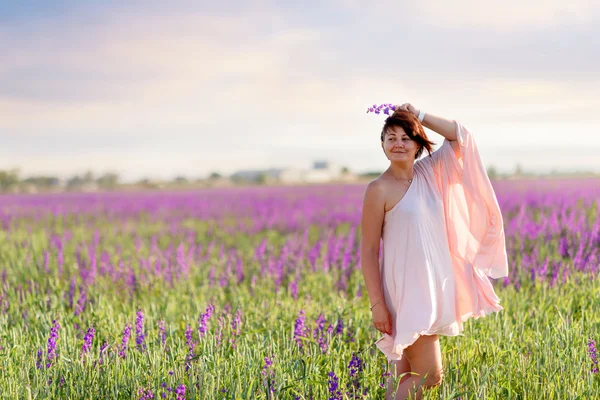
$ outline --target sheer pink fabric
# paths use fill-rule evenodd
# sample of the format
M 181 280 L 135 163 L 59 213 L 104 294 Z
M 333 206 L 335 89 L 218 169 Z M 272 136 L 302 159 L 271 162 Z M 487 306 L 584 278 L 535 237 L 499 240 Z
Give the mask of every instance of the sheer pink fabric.
M 503 309 L 488 277 L 497 278 L 508 275 L 508 266 L 502 215 L 493 189 L 482 162 L 473 136 L 466 127 L 454 120 L 460 152 L 456 153 L 448 140 L 444 139 L 442 146 L 431 154 L 416 161 L 414 165 L 414 179 L 404 197 L 385 215 L 383 230 L 383 253 L 380 268 L 383 293 L 392 317 L 392 335 L 386 334 L 375 343 L 390 361 L 401 359 L 403 350 L 416 341 L 419 336 L 437 334 L 449 336 L 459 335 L 463 330 L 463 322 L 471 317 L 478 318 Z

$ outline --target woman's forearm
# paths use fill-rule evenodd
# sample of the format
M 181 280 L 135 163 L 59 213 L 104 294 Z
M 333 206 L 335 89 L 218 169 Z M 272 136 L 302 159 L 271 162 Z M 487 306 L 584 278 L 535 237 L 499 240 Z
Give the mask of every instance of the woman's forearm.
M 384 300 L 384 296 L 382 290 L 378 256 L 376 252 L 368 251 L 361 255 L 361 267 L 366 287 L 370 301 L 371 306 L 380 300 Z
M 438 133 L 443 136 L 449 141 L 457 140 L 456 131 L 456 125 L 454 121 L 443 118 L 426 112 L 423 120 L 422 125 Z

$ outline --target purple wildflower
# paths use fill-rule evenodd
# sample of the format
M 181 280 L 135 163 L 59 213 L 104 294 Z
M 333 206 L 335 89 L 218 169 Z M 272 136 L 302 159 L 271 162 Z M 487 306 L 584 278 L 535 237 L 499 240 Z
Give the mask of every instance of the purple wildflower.
M 186 344 L 189 348 L 189 352 L 192 353 L 194 349 L 195 345 L 195 343 L 193 339 L 193 331 L 190 325 L 186 325 L 185 337 L 186 339 Z
M 328 337 L 333 331 L 333 327 L 330 323 L 326 331 L 324 328 L 326 320 L 322 314 L 320 314 L 316 321 L 316 327 L 313 333 L 313 337 L 318 340 L 317 341 L 322 352 L 322 353 L 326 353 L 329 346 L 328 341 Z
M 200 339 L 202 339 L 205 335 L 207 331 L 207 324 L 214 311 L 214 305 L 210 304 L 209 305 L 206 309 L 205 313 L 202 314 L 200 319 L 199 322 L 199 327 L 198 327 Z
M 354 334 L 355 336 L 355 328 L 349 327 L 346 330 L 346 337 L 345 341 L 346 343 L 355 341 Z
M 73 276 L 70 283 L 68 296 L 69 308 L 72 309 L 73 307 L 73 301 L 75 290 L 76 285 L 76 281 L 75 276 Z
M 233 348 L 236 348 L 236 337 L 240 335 L 241 333 L 241 311 L 242 310 L 238 309 L 231 323 L 232 332 L 232 336 L 230 339 Z
M 380 114 L 382 112 L 388 116 L 390 111 L 395 111 L 396 107 L 396 106 L 390 103 L 386 103 L 379 105 L 380 106 L 374 104 L 373 106 L 367 109 L 367 113 L 371 112 L 376 114 Z
M 363 368 L 363 363 L 361 359 L 354 353 L 353 354 L 353 355 L 348 367 L 350 373 L 350 377 L 353 377 L 359 373 L 362 372 Z
M 130 337 L 131 335 L 131 324 L 127 323 L 124 330 L 122 340 L 122 342 L 118 353 L 121 358 L 125 358 L 126 356 L 127 345 Z
M 313 333 L 313 337 L 316 339 L 323 330 L 326 320 L 322 314 L 319 314 L 319 315 L 316 321 L 316 325 L 315 329 Z
M 264 364 L 263 369 L 261 372 L 262 375 L 266 375 L 268 370 L 270 370 L 270 366 L 272 365 L 272 360 L 268 357 L 264 357 L 265 365 Z M 271 369 L 271 374 L 273 374 L 273 372 Z
M 177 400 L 182 400 L 186 399 L 186 395 L 185 397 L 186 392 L 186 388 L 184 384 L 180 384 L 176 389 L 175 392 L 177 396 Z
M 163 320 L 159 320 L 158 323 L 158 327 L 159 333 L 158 335 L 161 342 L 164 346 L 166 344 L 166 340 L 165 323 Z
M 154 393 L 149 389 L 139 388 L 138 391 L 137 395 L 140 396 L 139 399 L 140 400 L 145 400 L 154 399 Z
M 335 373 L 332 371 L 328 373 L 329 378 L 328 383 L 328 387 L 330 395 L 329 400 L 342 400 L 342 396 L 341 392 L 338 387 L 338 378 Z
M 308 327 L 305 326 L 305 322 L 306 316 L 304 310 L 300 310 L 299 314 L 295 322 L 294 339 L 300 349 L 303 346 L 301 337 L 306 337 L 307 333 Z
M 102 365 L 103 363 L 103 359 L 102 357 L 104 352 L 108 345 L 109 344 L 105 341 L 104 341 L 102 346 L 101 346 L 99 354 L 99 359 L 93 363 L 95 368 L 96 364 Z
M 143 332 L 144 318 L 144 316 L 143 311 L 139 310 L 136 314 L 136 345 L 138 349 L 138 350 L 142 351 L 146 348 L 144 340 L 145 340 L 145 336 Z
M 84 337 L 84 341 L 82 347 L 81 353 L 81 357 L 85 357 L 83 356 L 90 350 L 92 346 L 92 342 L 95 334 L 95 330 L 93 327 L 89 327 L 86 334 Z
M 76 316 L 81 314 L 84 310 L 86 304 L 87 298 L 85 288 L 81 287 L 80 290 L 80 295 L 77 304 L 75 308 L 75 314 Z
M 38 349 L 37 353 L 36 368 L 41 369 L 42 369 L 42 354 L 43 352 L 41 348 L 39 349 Z
M 239 336 L 241 332 L 241 311 L 239 308 L 236 312 L 235 316 L 231 323 L 232 331 L 234 335 Z
M 47 343 L 47 361 L 46 368 L 49 368 L 56 357 L 57 340 L 59 336 L 58 334 L 60 327 L 58 320 L 54 320 L 51 330 L 50 336 Z
M 189 349 L 185 364 L 186 368 L 186 372 L 190 370 L 191 365 L 190 363 L 191 359 L 195 357 L 194 350 L 196 344 L 194 340 L 193 339 L 193 331 L 190 325 L 187 325 L 186 328 L 185 335 L 186 339 L 186 343 Z
M 352 358 L 348 366 L 349 371 L 349 375 L 351 379 L 347 384 L 348 390 L 346 393 L 349 398 L 363 398 L 363 393 L 361 393 L 361 384 L 359 379 L 360 375 L 359 375 L 363 370 L 363 363 L 361 359 L 353 352 Z
M 386 378 L 392 375 L 391 374 L 391 373 L 392 372 L 384 370 L 386 369 L 386 364 L 383 364 L 384 371 L 382 373 L 382 381 L 379 386 L 382 388 L 385 388 L 386 386 L 386 382 L 387 382 L 389 378 Z
M 588 352 L 592 361 L 592 365 L 591 370 L 592 373 L 597 374 L 599 373 L 597 354 L 596 344 L 595 340 L 594 340 L 590 338 L 588 340 Z
M 220 315 L 218 319 L 218 327 L 217 327 L 215 335 L 217 347 L 219 347 L 221 343 L 223 330 L 224 320 L 223 315 Z
M 343 320 L 340 318 L 338 318 L 337 323 L 335 328 L 335 332 L 338 336 L 339 335 L 343 334 L 344 324 L 343 325 Z
M 298 287 L 297 282 L 295 279 L 288 284 L 288 289 L 290 292 L 292 297 L 296 300 L 298 299 Z

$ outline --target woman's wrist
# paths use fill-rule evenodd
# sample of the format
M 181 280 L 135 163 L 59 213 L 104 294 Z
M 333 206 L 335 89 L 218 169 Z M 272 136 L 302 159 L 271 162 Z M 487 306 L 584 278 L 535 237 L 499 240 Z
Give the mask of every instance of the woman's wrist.
M 370 310 L 372 311 L 374 307 L 384 302 L 384 299 L 381 299 L 377 301 L 370 306 Z

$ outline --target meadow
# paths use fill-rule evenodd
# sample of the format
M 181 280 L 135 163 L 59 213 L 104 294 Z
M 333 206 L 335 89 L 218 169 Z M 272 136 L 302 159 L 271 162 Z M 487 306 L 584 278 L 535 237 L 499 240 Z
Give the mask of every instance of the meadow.
M 57 399 L 381 399 L 389 366 L 374 344 L 379 335 L 373 326 L 360 268 L 360 215 L 364 184 L 290 187 L 255 187 L 182 191 L 83 193 L 0 196 L 0 398 Z M 600 180 L 557 180 L 493 181 L 504 219 L 510 276 L 493 281 L 504 311 L 468 322 L 460 337 L 441 337 L 445 379 L 439 387 L 425 392 L 424 399 L 600 399 L 600 383 L 596 347 L 600 340 Z

